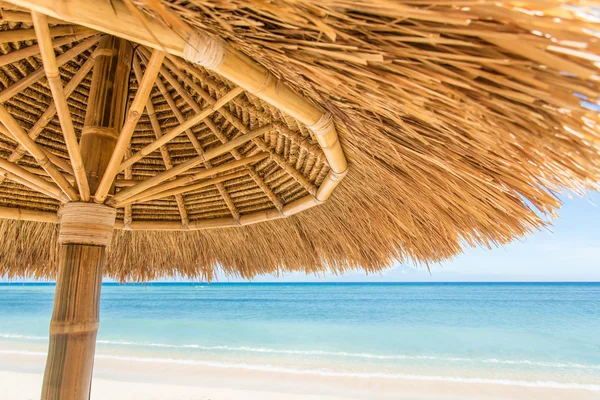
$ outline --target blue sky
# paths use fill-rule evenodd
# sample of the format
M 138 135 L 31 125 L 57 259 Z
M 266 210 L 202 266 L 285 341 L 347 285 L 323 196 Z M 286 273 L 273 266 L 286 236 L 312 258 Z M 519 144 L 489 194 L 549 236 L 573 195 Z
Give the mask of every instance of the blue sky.
M 256 281 L 354 281 L 377 282 L 403 281 L 408 282 L 469 281 L 600 281 L 600 193 L 589 193 L 587 197 L 563 198 L 564 204 L 559 213 L 561 218 L 555 220 L 551 230 L 538 232 L 520 241 L 493 250 L 481 249 L 471 249 L 451 260 L 431 267 L 431 273 L 426 269 L 403 265 L 397 265 L 379 275 L 367 276 L 363 273 L 352 273 L 339 277 L 327 275 L 317 277 L 298 274 L 292 274 L 279 278 L 268 276 L 257 277 Z

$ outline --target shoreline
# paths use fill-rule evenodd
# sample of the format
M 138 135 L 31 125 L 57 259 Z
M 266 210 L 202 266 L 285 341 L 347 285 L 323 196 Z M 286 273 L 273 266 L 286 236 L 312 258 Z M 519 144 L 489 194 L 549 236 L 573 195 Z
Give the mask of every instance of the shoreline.
M 271 366 L 267 368 L 243 364 L 237 365 L 225 365 L 217 362 L 164 358 L 119 356 L 98 354 L 95 363 L 92 398 L 116 400 L 135 399 L 196 399 L 225 400 L 242 398 L 252 400 L 312 399 L 317 400 L 426 399 L 430 400 L 481 399 L 526 399 L 539 398 L 559 400 L 576 398 L 581 400 L 596 399 L 600 392 L 600 385 L 564 384 L 557 382 L 538 382 L 411 375 L 397 375 L 385 377 L 380 374 L 348 374 L 320 372 L 314 373 Z M 39 351 L 0 349 L 0 381 L 12 383 L 3 387 L 0 400 L 24 400 L 38 397 L 41 386 L 46 353 Z

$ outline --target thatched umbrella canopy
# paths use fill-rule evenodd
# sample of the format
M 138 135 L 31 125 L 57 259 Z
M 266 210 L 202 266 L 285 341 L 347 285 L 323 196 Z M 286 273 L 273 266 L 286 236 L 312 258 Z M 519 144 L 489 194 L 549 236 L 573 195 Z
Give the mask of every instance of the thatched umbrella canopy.
M 216 268 L 244 277 L 283 271 L 341 271 L 360 268 L 372 273 L 398 261 L 437 262 L 459 253 L 464 246 L 503 244 L 541 227 L 560 204 L 554 192 L 595 188 L 600 176 L 600 134 L 597 115 L 600 49 L 596 18 L 582 1 L 539 0 L 527 2 L 387 0 L 256 1 L 64 0 L 11 0 L 3 4 L 0 26 L 0 275 L 58 278 L 43 398 L 84 399 L 88 396 L 98 320 L 98 301 L 102 274 L 121 280 L 146 280 L 173 274 L 211 279 Z

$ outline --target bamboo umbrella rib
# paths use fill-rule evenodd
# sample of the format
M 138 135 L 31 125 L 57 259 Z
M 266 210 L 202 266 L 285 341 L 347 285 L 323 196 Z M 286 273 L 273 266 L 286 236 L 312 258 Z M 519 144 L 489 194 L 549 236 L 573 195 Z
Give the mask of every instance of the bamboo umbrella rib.
M 127 4 L 113 3 L 109 5 L 88 0 L 80 1 L 76 12 L 70 7 L 60 7 L 61 2 L 57 3 L 46 0 L 29 1 L 19 0 L 11 0 L 11 3 L 25 6 L 40 12 L 121 37 L 201 64 L 237 84 L 248 89 L 254 94 L 300 121 L 316 133 L 317 139 L 326 154 L 330 167 L 341 176 L 345 174 L 348 166 L 340 144 L 337 138 L 337 132 L 334 124 L 330 122 L 330 116 L 320 107 L 315 105 L 272 76 L 265 68 L 250 58 L 245 56 L 230 46 L 202 32 L 193 29 L 169 11 L 163 10 L 158 13 L 178 22 L 177 26 L 193 36 L 190 40 L 162 23 L 151 20 L 145 20 L 136 13 L 132 13 Z M 154 35 L 147 35 L 148 29 L 153 31 Z M 114 15 L 119 15 L 118 19 L 114 20 Z M 212 51 L 206 51 L 209 47 Z
M 37 39 L 46 75 L 53 97 L 56 110 L 63 133 L 64 138 L 79 191 L 81 200 L 87 202 L 90 198 L 90 191 L 84 166 L 67 101 L 67 96 L 63 87 L 56 59 L 53 48 L 46 16 L 32 11 L 32 18 L 35 29 L 37 35 Z
M 203 97 L 209 104 L 214 103 L 217 101 L 191 80 L 189 78 L 182 70 L 180 66 L 172 62 L 171 58 L 168 55 L 165 64 L 166 66 L 195 91 Z M 279 198 L 256 172 L 252 166 L 247 166 L 249 174 L 255 182 L 275 206 L 279 211 L 283 206 L 283 202 Z M 220 132 L 211 119 L 207 117 L 204 121 L 212 132 L 222 143 L 226 143 L 228 139 L 224 134 Z M 241 159 L 241 154 L 236 150 L 232 150 L 231 154 L 237 159 Z M 219 109 L 218 111 L 222 114 L 229 111 L 225 109 Z M 198 107 L 197 103 L 193 101 L 192 107 Z M 257 143 L 260 139 L 253 139 L 253 143 Z
M 2 9 L 0 12 L 0 22 L 30 23 L 32 23 L 32 18 L 30 13 L 25 11 L 8 10 Z M 56 25 L 69 25 L 69 23 L 55 18 L 49 17 L 48 19 L 48 23 Z
M 316 194 L 317 190 L 316 186 L 309 181 L 303 174 L 296 170 L 294 166 L 290 165 L 285 159 L 278 154 L 272 151 L 261 139 L 258 138 L 253 141 L 261 151 L 265 151 L 271 153 L 272 159 L 310 193 L 314 195 Z M 242 133 L 248 130 L 247 128 L 239 118 L 225 108 L 219 108 L 218 112 L 237 128 Z M 187 84 L 206 101 L 209 103 L 216 101 L 210 94 L 205 91 L 189 78 L 185 77 L 185 83 Z M 168 62 L 178 61 L 173 58 L 168 57 L 165 63 L 167 66 L 172 65 Z M 202 80 L 210 80 L 210 78 L 204 77 L 198 74 L 196 77 Z M 196 67 L 194 66 L 188 69 L 190 73 L 194 74 Z
M 41 67 L 24 77 L 9 87 L 0 92 L 0 103 L 3 103 L 44 77 L 45 71 L 43 67 Z M 56 58 L 56 65 L 59 67 L 70 61 L 96 44 L 99 40 L 101 36 L 93 36 L 78 44 Z
M 68 200 L 57 186 L 28 171 L 25 169 L 2 158 L 0 158 L 0 168 L 13 175 L 16 176 L 16 181 L 32 189 L 43 193 L 51 197 L 64 202 Z
M 29 57 L 39 55 L 40 53 L 39 45 L 35 44 L 28 47 L 5 54 L 0 56 L 0 66 L 4 66 Z M 66 36 L 53 40 L 52 45 L 55 48 L 59 47 L 81 40 L 85 39 L 97 34 L 97 31 L 90 30 L 87 32 Z
M 69 164 L 69 163 L 42 147 L 41 148 L 44 153 L 53 164 L 62 169 L 66 172 L 72 174 L 72 169 Z M 9 161 L 15 163 L 25 154 L 26 150 L 19 145 L 18 144 L 16 148 L 12 147 L 8 148 L 11 152 L 11 156 L 14 154 L 19 154 L 19 158 L 17 160 L 11 159 L 10 155 L 7 159 Z M 0 132 L 5 136 L 13 141 L 17 142 L 16 141 L 10 132 L 6 128 L 3 124 L 0 123 Z M 0 185 L 3 180 L 0 176 Z M 45 171 L 41 170 L 46 175 Z
M 180 195 L 183 193 L 189 192 L 204 188 L 213 185 L 218 185 L 225 181 L 242 177 L 247 175 L 247 171 L 242 170 L 237 172 L 220 176 L 200 182 L 196 184 L 178 187 L 161 192 L 151 195 L 143 197 L 137 200 L 138 203 L 155 200 L 175 195 Z M 239 220 L 239 214 L 237 219 Z M 234 221 L 236 218 L 234 215 Z
M 169 83 L 189 105 L 193 108 L 196 113 L 201 113 L 202 109 L 190 95 L 164 66 L 161 69 L 161 75 L 165 77 Z M 217 183 L 216 186 L 221 196 L 231 213 L 235 221 L 239 220 L 239 212 L 224 186 L 222 183 Z M 203 150 L 200 145 L 195 136 L 191 135 L 192 142 L 198 154 L 203 156 Z M 204 164 L 206 168 L 211 168 L 212 166 L 211 162 L 207 160 Z M 233 154 L 235 149 L 229 152 Z
M 222 97 L 218 103 L 206 108 L 196 115 L 178 126 L 172 129 L 161 137 L 161 138 L 146 146 L 133 156 L 123 162 L 119 167 L 119 172 L 143 158 L 182 133 L 186 130 L 192 127 L 217 110 L 222 107 L 233 98 L 243 91 L 240 87 L 232 90 Z
M 36 160 L 41 167 L 49 174 L 52 179 L 68 197 L 70 201 L 75 201 L 79 199 L 76 191 L 56 167 L 49 160 L 44 152 L 27 134 L 19 124 L 3 105 L 0 105 L 0 120 L 18 143 L 22 145 Z
M 132 211 L 132 205 L 128 205 L 124 207 L 124 216 L 123 221 L 124 229 L 128 230 L 131 229 L 131 223 L 133 222 Z M 131 168 L 127 168 L 124 172 L 124 178 L 129 180 L 132 179 L 132 170 Z M 131 150 L 127 149 L 126 153 L 127 157 L 131 155 Z
M 172 180 L 155 186 L 136 195 L 132 196 L 121 202 L 116 203 L 114 207 L 119 207 L 125 203 L 133 203 L 143 197 L 147 197 L 151 195 L 177 187 L 183 186 L 211 176 L 237 168 L 245 166 L 249 164 L 261 161 L 269 157 L 269 153 L 260 153 L 256 155 L 220 165 L 209 169 L 207 168 L 197 173 Z
M 38 222 L 53 223 L 58 223 L 57 213 L 51 212 L 38 211 L 8 207 L 0 206 L 0 218 L 5 219 L 18 220 Z
M 257 185 L 270 200 L 279 211 L 283 207 L 283 203 L 281 200 L 264 181 L 257 173 L 254 167 L 248 164 L 246 167 L 250 176 L 254 181 Z M 206 122 L 209 127 L 214 135 L 223 143 L 227 143 L 228 139 L 223 133 L 219 131 L 215 125 L 212 120 L 206 121 Z M 236 160 L 241 160 L 243 157 L 237 149 L 235 149 L 230 152 Z M 256 143 L 258 139 L 254 139 L 252 143 Z
M 92 68 L 94 63 L 94 59 L 92 56 L 83 64 L 64 88 L 65 96 L 69 97 L 85 78 L 88 75 Z M 56 105 L 52 102 L 29 131 L 28 134 L 31 139 L 35 140 L 45 127 L 53 118 L 56 113 Z M 26 150 L 20 145 L 8 158 L 12 162 L 16 162 L 21 159 Z M 69 172 L 73 173 L 72 168 Z M 62 165 L 61 168 L 65 169 Z
M 98 186 L 95 196 L 95 201 L 101 203 L 105 201 L 108 192 L 119 170 L 119 166 L 128 147 L 132 135 L 151 91 L 153 84 L 156 79 L 166 53 L 156 50 L 152 53 L 143 77 L 139 84 L 138 90 L 132 103 L 122 129 L 119 135 L 118 140 L 104 174 Z
M 174 88 L 181 97 L 189 103 L 189 94 L 169 72 L 163 64 L 160 71 L 160 74 L 167 79 L 168 83 Z M 163 97 L 167 97 L 171 98 L 171 102 L 167 101 L 172 110 L 177 110 L 181 114 L 169 94 L 163 82 L 159 79 L 157 79 L 157 85 Z M 203 148 L 198 140 L 190 129 L 185 131 L 185 132 L 197 153 L 200 154 L 203 152 Z M 204 110 L 200 108 L 194 108 L 195 113 L 200 113 Z M 182 123 L 185 121 L 178 118 L 179 122 Z M 147 55 L 142 49 L 141 51 L 146 55 Z
M 167 79 L 171 85 L 179 92 L 189 105 L 193 108 L 195 112 L 200 112 L 201 108 L 199 104 L 190 96 L 188 92 L 184 90 L 176 79 L 172 76 L 171 72 L 175 73 L 177 76 L 185 82 L 187 77 L 177 66 L 171 63 L 168 56 L 164 63 L 171 71 L 161 72 Z M 256 172 L 252 166 L 247 166 L 248 172 L 257 185 L 265 194 L 275 206 L 276 208 L 281 209 L 283 203 Z M 219 184 L 217 187 L 223 198 L 233 215 L 235 220 L 239 220 L 239 213 L 230 197 L 227 193 L 223 185 Z M 215 125 L 210 117 L 208 117 L 202 121 L 209 127 L 212 132 L 223 144 L 227 143 L 228 139 Z M 235 159 L 239 160 L 243 157 L 235 148 L 230 152 Z M 211 103 L 216 104 L 216 100 Z M 252 141 L 255 142 L 257 138 Z
M 151 123 L 156 139 L 160 139 L 162 135 L 160 124 L 156 116 L 154 106 L 151 98 L 148 98 L 146 106 L 147 113 Z M 185 227 L 189 225 L 189 220 L 183 197 L 179 194 L 174 196 L 177 204 L 183 226 Z M 167 147 L 165 145 L 160 147 L 160 151 L 164 166 L 167 170 L 173 167 Z M 139 81 L 142 75 L 141 68 L 138 60 L 136 59 L 133 66 L 136 77 Z M 127 168 L 131 171 L 131 166 Z
M 197 67 L 186 64 L 171 55 L 167 55 L 165 62 L 165 66 L 174 73 L 187 85 L 209 103 L 214 102 L 214 98 L 192 80 L 189 77 L 184 71 L 189 73 L 200 81 L 209 83 L 215 87 L 219 86 L 216 82 L 209 77 L 200 74 Z M 278 128 L 283 135 L 294 141 L 301 147 L 318 157 L 322 157 L 324 155 L 322 150 L 319 145 L 313 144 L 307 141 L 296 132 L 293 132 L 283 124 L 280 124 Z M 245 104 L 248 101 L 244 101 L 245 108 L 254 107 L 253 105 Z M 244 100 L 235 99 L 233 103 L 240 103 Z M 256 110 L 256 114 L 263 115 L 260 111 Z
M 118 202 L 159 184 L 162 182 L 199 165 L 218 156 L 228 152 L 232 149 L 237 147 L 249 141 L 258 136 L 263 135 L 273 128 L 272 124 L 267 124 L 235 139 L 227 143 L 206 151 L 204 155 L 198 156 L 175 166 L 171 169 L 158 174 L 151 178 L 115 194 L 114 201 Z
M 6 30 L 0 32 L 0 43 L 15 42 L 32 40 L 36 39 L 36 34 L 34 29 L 22 29 L 20 30 Z M 51 37 L 68 36 L 86 34 L 91 31 L 89 28 L 83 27 L 76 25 L 66 25 L 50 28 L 49 34 Z
M 37 140 L 36 139 L 43 129 L 52 119 L 56 112 L 56 107 L 53 102 L 48 107 L 30 130 L 27 135 L 33 140 Z M 84 63 L 65 87 L 65 93 L 68 98 L 75 89 L 87 75 L 90 71 L 95 59 L 91 57 Z M 73 170 L 69 162 L 67 162 L 44 149 L 42 149 L 51 162 L 62 169 L 66 172 L 73 174 Z M 13 150 L 8 158 L 9 161 L 16 163 L 22 158 L 27 151 L 24 147 L 19 144 L 16 149 Z M 3 125 L 0 128 L 4 134 L 15 140 L 6 129 Z M 0 175 L 0 184 L 4 181 L 4 177 Z
M 184 122 L 183 116 L 173 101 L 165 86 L 160 80 L 157 80 L 159 89 L 180 124 Z M 161 75 L 165 77 L 171 86 L 190 104 L 189 94 L 187 92 L 167 70 L 164 66 L 161 69 Z M 232 215 L 234 219 L 239 220 L 239 213 L 237 210 L 225 188 L 221 183 L 216 183 L 216 187 Z M 202 147 L 191 129 L 186 129 L 185 132 L 199 156 L 204 154 Z M 178 205 L 180 201 L 183 203 L 183 197 L 179 194 L 175 195 Z M 204 165 L 207 169 L 212 167 L 211 161 L 206 161 Z M 199 108 L 194 108 L 195 112 L 200 113 L 203 111 Z M 183 224 L 186 228 L 189 224 L 189 220 Z M 206 121 L 207 117 L 202 121 Z M 192 103 L 196 104 L 193 100 Z
M 157 80 L 157 85 L 163 96 L 167 102 L 170 108 L 180 123 L 183 123 L 185 120 L 181 112 L 177 107 L 172 98 L 166 89 L 165 85 L 159 80 Z M 223 185 L 217 184 L 216 186 L 221 196 L 229 208 L 234 218 L 239 219 L 239 213 L 229 195 Z M 184 98 L 188 103 L 190 102 L 189 95 L 181 86 L 177 80 L 172 78 L 172 75 L 163 67 L 161 70 L 161 75 L 165 76 L 169 82 Z M 187 129 L 185 132 L 196 151 L 199 155 L 203 154 L 203 150 L 199 142 L 191 130 Z M 206 161 L 205 167 L 210 168 L 212 167 L 210 161 Z M 194 108 L 194 112 L 201 112 L 200 108 Z M 208 117 L 207 117 L 201 121 L 207 123 Z M 196 104 L 193 98 L 191 103 Z M 233 150 L 229 153 L 234 154 L 235 150 Z
M 55 194 L 44 189 L 26 180 L 21 177 L 10 172 L 0 167 L 0 173 L 7 179 L 22 185 L 32 190 L 54 199 L 58 200 L 62 202 L 66 202 L 67 201 L 65 197 L 60 197 Z M 63 192 L 59 193 L 64 196 Z

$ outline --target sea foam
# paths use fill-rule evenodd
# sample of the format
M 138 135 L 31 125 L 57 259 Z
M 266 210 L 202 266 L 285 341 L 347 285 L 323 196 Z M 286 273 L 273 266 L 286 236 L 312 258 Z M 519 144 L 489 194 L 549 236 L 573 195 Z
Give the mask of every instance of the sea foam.
M 539 388 L 566 389 L 576 389 L 600 392 L 600 385 L 583 383 L 566 383 L 551 381 L 531 381 L 466 377 L 427 375 L 384 373 L 366 373 L 321 369 L 305 369 L 282 367 L 264 364 L 229 363 L 199 360 L 171 358 L 143 357 L 96 354 L 96 359 L 105 359 L 146 363 L 193 365 L 224 369 L 239 369 L 255 371 L 299 375 L 312 375 L 328 377 L 336 377 L 407 380 L 428 381 L 475 384 L 485 384 Z M 24 355 L 33 356 L 46 356 L 46 352 L 40 352 L 20 350 L 0 350 L 0 354 Z
M 144 343 L 131 341 L 109 340 L 97 340 L 98 344 L 139 347 L 183 349 L 195 349 L 201 351 L 254 353 L 305 356 L 385 360 L 429 360 L 434 361 L 514 365 L 525 365 L 552 368 L 600 369 L 600 365 L 569 362 L 548 362 L 532 360 L 519 360 L 488 358 L 474 358 L 425 355 L 385 354 L 356 353 L 340 351 L 308 350 L 278 349 L 259 347 L 218 345 L 214 346 L 206 346 L 195 344 L 185 344 L 181 345 L 157 343 Z M 43 341 L 49 340 L 47 337 L 0 333 L 0 338 Z

